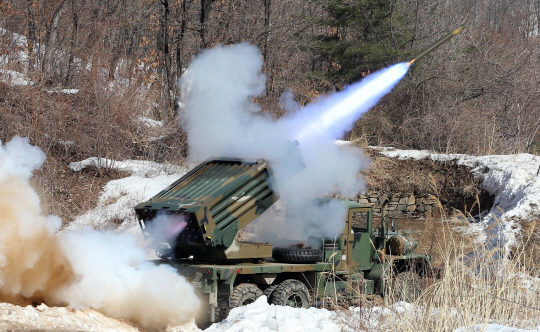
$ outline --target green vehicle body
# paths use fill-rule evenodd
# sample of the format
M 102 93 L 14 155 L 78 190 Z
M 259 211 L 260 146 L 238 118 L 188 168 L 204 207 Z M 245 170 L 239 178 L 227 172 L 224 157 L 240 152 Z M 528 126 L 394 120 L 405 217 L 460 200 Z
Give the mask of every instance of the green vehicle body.
M 348 210 L 343 231 L 333 239 L 320 239 L 298 242 L 297 247 L 301 248 L 307 244 L 322 250 L 322 259 L 306 264 L 280 262 L 272 259 L 272 245 L 267 243 L 255 243 L 238 241 L 237 233 L 268 209 L 279 197 L 274 185 L 272 170 L 267 161 L 223 158 L 207 160 L 149 200 L 135 207 L 144 237 L 151 238 L 150 224 L 159 215 L 181 217 L 187 224 L 179 235 L 163 244 L 167 247 L 160 250 L 161 260 L 156 260 L 155 264 L 169 264 L 190 281 L 211 313 L 211 321 L 215 320 L 215 308 L 228 308 L 231 295 L 237 285 L 244 283 L 255 284 L 261 291 L 290 279 L 301 281 L 315 297 L 358 292 L 365 295 L 383 294 L 385 289 L 385 276 L 391 269 L 401 271 L 408 270 L 412 266 L 431 266 L 430 255 L 415 254 L 416 243 L 408 233 L 398 231 L 396 223 L 387 219 L 384 212 L 375 219 L 372 206 L 346 200 L 339 200 Z M 323 202 L 331 199 L 324 197 Z

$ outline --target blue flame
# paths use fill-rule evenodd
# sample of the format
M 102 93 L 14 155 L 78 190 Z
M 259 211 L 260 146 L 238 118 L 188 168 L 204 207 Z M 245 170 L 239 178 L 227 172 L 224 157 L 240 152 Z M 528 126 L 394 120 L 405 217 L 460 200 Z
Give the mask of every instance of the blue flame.
M 408 71 L 409 67 L 409 63 L 399 63 L 369 75 L 360 81 L 349 86 L 345 89 L 328 97 L 321 102 L 307 105 L 304 109 L 296 114 L 290 119 L 293 127 L 292 132 L 293 139 L 297 139 L 302 143 L 307 143 L 323 139 L 337 139 L 342 137 L 345 132 L 352 129 L 354 122 L 372 107 L 400 81 Z

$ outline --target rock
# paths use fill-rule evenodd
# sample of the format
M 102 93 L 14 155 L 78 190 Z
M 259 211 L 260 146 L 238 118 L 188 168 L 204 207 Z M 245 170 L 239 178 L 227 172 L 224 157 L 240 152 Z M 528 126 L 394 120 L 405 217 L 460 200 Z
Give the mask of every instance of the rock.
M 409 205 L 407 206 L 406 207 L 406 211 L 409 212 L 414 212 L 416 209 L 416 205 Z
M 409 196 L 402 197 L 399 201 L 400 204 L 411 205 L 415 204 L 415 197 L 412 195 L 407 195 Z
M 48 306 L 43 303 L 41 304 L 35 308 L 39 311 L 42 312 L 48 309 Z

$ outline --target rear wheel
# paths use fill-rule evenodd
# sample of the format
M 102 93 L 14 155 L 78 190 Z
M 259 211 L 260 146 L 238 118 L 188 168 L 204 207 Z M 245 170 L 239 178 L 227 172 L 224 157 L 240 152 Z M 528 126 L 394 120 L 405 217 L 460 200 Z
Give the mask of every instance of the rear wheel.
M 309 294 L 309 290 L 307 288 L 303 283 L 297 280 L 292 279 L 288 279 L 279 284 L 276 288 L 271 294 L 269 303 L 276 305 L 280 305 L 293 307 L 298 308 L 308 308 L 311 301 L 311 298 Z
M 279 286 L 279 284 L 275 284 L 270 286 L 263 291 L 263 295 L 267 296 L 268 303 L 270 300 L 270 298 L 275 289 Z
M 254 302 L 258 298 L 264 294 L 256 285 L 247 283 L 242 283 L 235 287 L 229 299 L 229 307 L 230 309 L 247 305 Z

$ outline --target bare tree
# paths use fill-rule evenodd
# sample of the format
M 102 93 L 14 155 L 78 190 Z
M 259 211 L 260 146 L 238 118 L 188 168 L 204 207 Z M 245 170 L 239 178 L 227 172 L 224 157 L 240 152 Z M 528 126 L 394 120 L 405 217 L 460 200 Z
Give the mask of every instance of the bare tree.
M 56 46 L 56 42 L 58 35 L 58 31 L 60 19 L 65 9 L 66 0 L 61 0 L 57 6 L 51 18 L 47 27 L 47 30 L 45 46 L 45 50 L 42 63 L 42 69 L 43 73 L 49 73 L 51 66 L 51 60 L 54 50 Z

